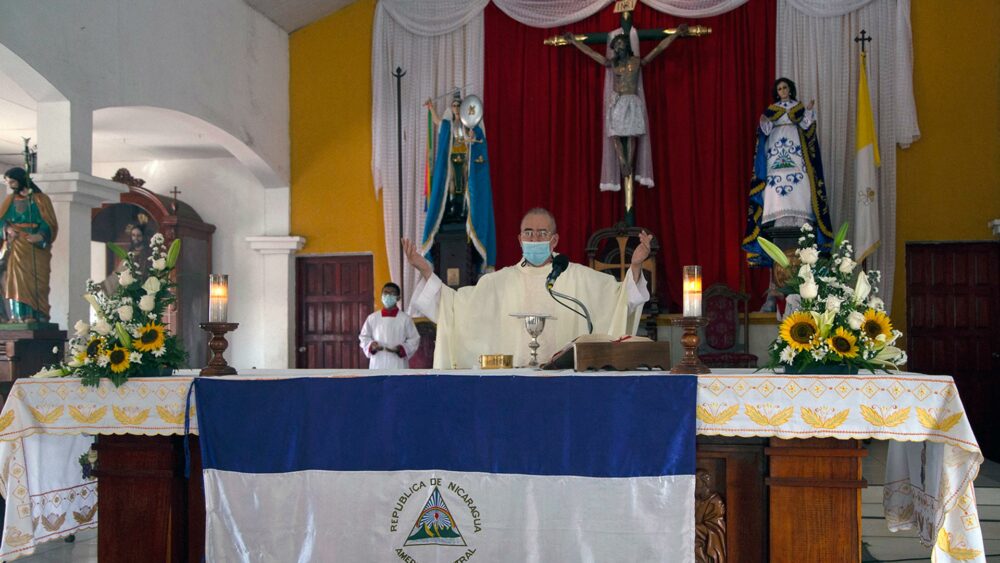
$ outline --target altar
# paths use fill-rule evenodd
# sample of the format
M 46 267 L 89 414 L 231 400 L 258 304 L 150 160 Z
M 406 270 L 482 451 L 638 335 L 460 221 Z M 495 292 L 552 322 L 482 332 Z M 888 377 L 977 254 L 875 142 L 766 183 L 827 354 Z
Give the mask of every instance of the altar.
M 860 561 L 860 509 L 862 438 L 891 440 L 886 480 L 885 515 L 891 529 L 915 529 L 939 560 L 985 560 L 972 483 L 983 460 L 951 377 L 904 373 L 889 375 L 789 375 L 720 370 L 698 377 L 695 413 L 698 439 L 696 473 L 701 484 L 695 511 L 699 534 L 721 530 L 727 561 Z M 195 377 L 177 376 L 166 378 L 138 378 L 116 389 L 107 381 L 97 388 L 84 388 L 74 379 L 18 380 L 0 416 L 0 487 L 5 493 L 7 515 L 0 556 L 8 561 L 30 553 L 40 544 L 98 524 L 97 495 L 101 496 L 100 561 L 134 561 L 167 554 L 170 561 L 198 560 L 204 548 L 205 516 L 197 441 L 199 404 L 188 394 Z M 261 371 L 213 380 L 270 380 L 307 376 L 336 381 L 391 374 L 363 371 Z M 81 478 L 77 458 L 89 449 L 93 434 L 98 436 L 98 480 Z M 506 370 L 501 373 L 469 371 L 456 374 L 480 378 L 501 377 L 528 382 L 541 374 L 527 370 Z M 622 378 L 622 385 L 652 372 L 602 373 L 598 375 Z M 594 375 L 551 371 L 542 377 L 571 377 L 585 381 Z M 189 437 L 191 480 L 185 480 L 185 436 Z M 453 373 L 412 370 L 398 375 Z M 142 532 L 143 542 L 133 541 Z

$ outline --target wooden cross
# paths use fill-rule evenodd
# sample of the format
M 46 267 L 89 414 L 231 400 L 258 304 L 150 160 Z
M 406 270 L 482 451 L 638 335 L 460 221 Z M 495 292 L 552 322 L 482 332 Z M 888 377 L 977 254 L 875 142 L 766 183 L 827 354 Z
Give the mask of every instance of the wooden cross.
M 860 33 L 854 40 L 855 42 L 859 42 L 861 46 L 862 53 L 865 53 L 866 47 L 865 43 L 872 41 L 872 37 L 866 35 L 866 32 L 863 28 Z
M 178 194 L 182 193 L 175 185 L 173 189 L 169 193 L 173 194 L 173 202 L 171 208 L 173 214 L 176 215 L 178 207 L 177 203 L 178 199 L 177 198 Z

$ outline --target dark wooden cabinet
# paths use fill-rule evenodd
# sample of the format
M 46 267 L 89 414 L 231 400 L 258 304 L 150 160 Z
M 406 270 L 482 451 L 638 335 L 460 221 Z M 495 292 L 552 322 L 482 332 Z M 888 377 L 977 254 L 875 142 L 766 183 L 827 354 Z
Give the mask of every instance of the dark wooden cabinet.
M 1000 241 L 972 241 L 968 242 L 914 242 L 906 244 L 907 328 L 908 370 L 921 373 L 950 375 L 954 378 L 974 432 L 986 457 L 1000 460 L 1000 433 L 995 431 L 995 406 L 1000 400 Z
M 8 383 L 22 377 L 29 377 L 45 367 L 61 362 L 64 356 L 67 333 L 52 323 L 43 328 L 33 329 L 29 328 L 8 330 L 0 330 L 0 382 Z

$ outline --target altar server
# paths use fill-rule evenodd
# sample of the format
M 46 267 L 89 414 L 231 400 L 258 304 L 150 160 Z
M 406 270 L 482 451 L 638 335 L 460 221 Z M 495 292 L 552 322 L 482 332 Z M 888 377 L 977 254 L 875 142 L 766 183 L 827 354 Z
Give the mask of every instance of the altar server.
M 383 286 L 381 298 L 383 308 L 368 316 L 359 335 L 360 345 L 369 361 L 369 369 L 408 369 L 409 359 L 419 346 L 420 336 L 411 317 L 400 309 L 398 305 L 401 292 L 399 285 L 389 282 Z

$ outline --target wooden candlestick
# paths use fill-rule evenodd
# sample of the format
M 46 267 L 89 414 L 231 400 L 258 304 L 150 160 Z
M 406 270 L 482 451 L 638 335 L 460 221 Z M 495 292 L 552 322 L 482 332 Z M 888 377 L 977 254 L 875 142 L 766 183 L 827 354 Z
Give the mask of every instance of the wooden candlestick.
M 702 363 L 697 353 L 699 343 L 698 328 L 707 325 L 706 317 L 683 317 L 672 319 L 672 324 L 682 326 L 685 334 L 680 338 L 683 346 L 683 358 L 671 369 L 671 373 L 678 374 L 691 374 L 710 373 L 710 369 Z
M 235 330 L 239 325 L 238 323 L 216 322 L 200 323 L 200 327 L 212 334 L 209 345 L 213 355 L 207 366 L 200 371 L 200 376 L 210 376 L 235 375 L 237 372 L 235 368 L 228 365 L 223 356 L 223 352 L 228 348 L 228 343 L 224 334 Z

